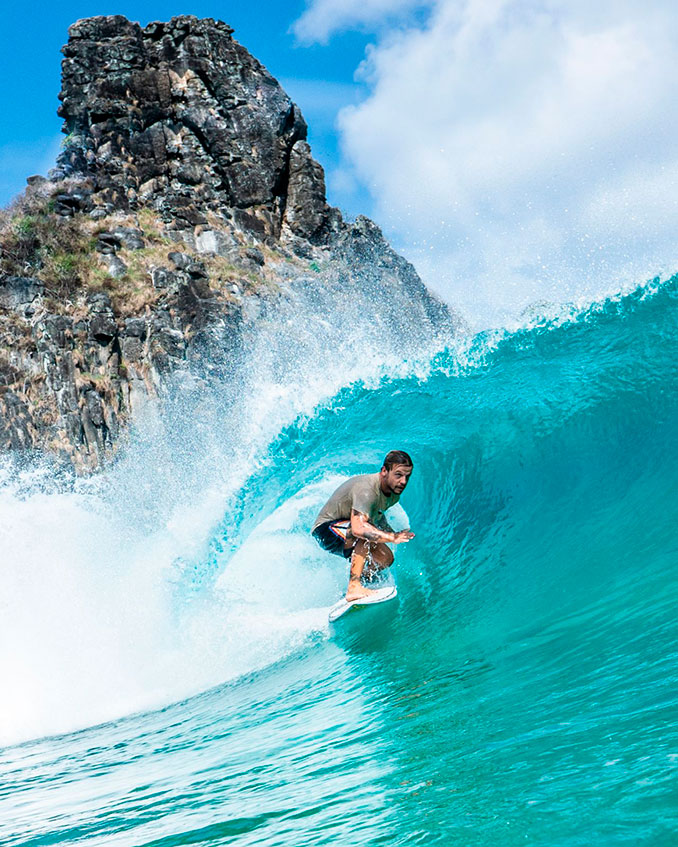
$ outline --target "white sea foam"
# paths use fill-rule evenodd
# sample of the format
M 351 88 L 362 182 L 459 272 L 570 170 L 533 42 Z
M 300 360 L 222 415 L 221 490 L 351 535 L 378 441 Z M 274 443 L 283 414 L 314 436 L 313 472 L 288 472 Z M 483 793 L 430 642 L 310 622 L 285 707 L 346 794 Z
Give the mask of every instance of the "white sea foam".
M 386 372 L 424 369 L 441 340 L 433 340 L 425 321 L 415 313 L 408 332 L 398 300 L 375 311 L 372 291 L 350 297 L 338 289 L 324 291 L 302 281 L 245 335 L 242 358 L 219 378 L 181 379 L 161 410 L 149 405 L 118 462 L 90 480 L 68 480 L 40 461 L 21 470 L 15 458 L 0 463 L 0 677 L 3 681 L 0 744 L 66 731 L 162 705 L 274 662 L 326 627 L 326 608 L 335 600 L 346 576 L 340 563 L 322 554 L 307 533 L 312 518 L 335 482 L 330 478 L 296 494 L 270 514 L 263 513 L 236 553 L 216 556 L 220 579 L 197 580 L 198 589 L 190 591 L 192 571 L 204 567 L 224 517 L 230 515 L 238 491 L 266 457 L 266 448 L 286 424 L 312 411 L 346 384 L 359 380 L 376 387 Z

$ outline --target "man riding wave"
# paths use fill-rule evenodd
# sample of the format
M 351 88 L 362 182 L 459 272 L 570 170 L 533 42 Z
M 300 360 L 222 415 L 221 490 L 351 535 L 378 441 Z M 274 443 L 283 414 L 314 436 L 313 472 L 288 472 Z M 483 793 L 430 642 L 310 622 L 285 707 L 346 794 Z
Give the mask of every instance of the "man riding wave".
M 324 550 L 351 560 L 349 581 L 346 597 L 347 601 L 357 600 L 375 593 L 361 582 L 363 578 L 371 578 L 377 571 L 390 566 L 393 562 L 393 554 L 387 545 L 405 543 L 415 536 L 409 529 L 396 532 L 389 525 L 384 515 L 385 511 L 397 503 L 408 482 L 414 466 L 409 455 L 403 451 L 394 450 L 388 453 L 379 472 L 354 476 L 340 485 L 320 511 L 313 525 L 312 534 Z

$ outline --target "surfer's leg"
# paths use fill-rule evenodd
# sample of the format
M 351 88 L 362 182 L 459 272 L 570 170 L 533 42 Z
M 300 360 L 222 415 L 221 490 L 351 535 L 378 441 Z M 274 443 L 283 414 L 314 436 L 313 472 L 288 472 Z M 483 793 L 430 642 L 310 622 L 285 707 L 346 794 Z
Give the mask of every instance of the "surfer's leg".
M 346 600 L 352 600 L 372 594 L 374 590 L 365 587 L 361 582 L 362 576 L 373 577 L 376 572 L 390 566 L 393 561 L 393 555 L 391 551 L 386 545 L 381 543 L 376 544 L 359 539 L 353 548 L 348 589 L 346 595 Z
M 367 556 L 366 563 L 363 573 L 363 578 L 372 578 L 380 571 L 392 565 L 394 560 L 393 554 L 390 548 L 384 543 L 370 544 L 370 555 Z
M 346 600 L 354 600 L 371 594 L 372 590 L 363 586 L 361 580 L 367 557 L 369 545 L 360 540 L 354 546 L 350 561 L 351 562 L 348 588 L 346 594 Z

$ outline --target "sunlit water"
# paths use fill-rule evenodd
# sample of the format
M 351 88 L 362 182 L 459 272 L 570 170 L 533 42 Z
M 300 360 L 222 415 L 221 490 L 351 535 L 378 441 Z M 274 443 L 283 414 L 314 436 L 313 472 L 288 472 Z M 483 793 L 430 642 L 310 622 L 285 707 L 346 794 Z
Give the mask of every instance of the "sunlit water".
M 430 845 L 674 845 L 678 836 L 678 537 L 678 281 L 670 280 L 511 332 L 493 333 L 399 363 L 373 339 L 374 368 L 335 375 L 321 361 L 297 383 L 309 392 L 302 400 L 245 386 L 257 427 L 222 448 L 224 419 L 217 399 L 200 406 L 201 435 L 168 426 L 176 408 L 138 434 L 125 459 L 90 484 L 54 478 L 46 468 L 6 466 L 0 504 L 3 549 L 2 640 L 2 750 L 0 762 L 0 842 L 9 845 Z M 330 629 L 326 611 L 345 587 L 345 565 L 319 550 L 308 533 L 314 514 L 343 475 L 374 470 L 390 448 L 404 448 L 414 456 L 415 472 L 401 502 L 417 538 L 396 551 L 397 602 L 348 616 Z

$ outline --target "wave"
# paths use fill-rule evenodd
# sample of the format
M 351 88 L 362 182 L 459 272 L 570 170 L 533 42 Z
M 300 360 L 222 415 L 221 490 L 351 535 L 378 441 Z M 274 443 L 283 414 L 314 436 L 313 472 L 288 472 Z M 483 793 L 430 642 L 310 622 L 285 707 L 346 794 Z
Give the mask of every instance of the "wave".
M 263 667 L 327 637 L 326 610 L 341 592 L 345 576 L 340 563 L 321 553 L 307 533 L 314 514 L 342 476 L 375 469 L 389 448 L 406 449 L 415 458 L 415 472 L 403 502 L 417 541 L 398 550 L 397 577 L 401 590 L 399 641 L 420 643 L 426 632 L 462 631 L 464 643 L 482 643 L 486 653 L 489 618 L 497 651 L 536 631 L 554 639 L 577 614 L 592 628 L 607 602 L 647 620 L 636 593 L 661 581 L 671 560 L 676 512 L 678 280 L 649 282 L 631 293 L 551 315 L 532 314 L 523 328 L 468 337 L 435 337 L 428 327 L 364 323 L 364 304 L 319 303 L 304 292 L 261 320 L 234 368 L 212 356 L 212 372 L 183 376 L 161 409 L 147 409 L 121 459 L 98 478 L 78 481 L 56 474 L 46 464 L 4 459 L 0 481 L 0 517 L 4 556 L 0 637 L 6 696 L 0 740 L 6 743 L 108 720 L 133 711 L 155 708 Z M 433 650 L 444 665 L 446 644 Z

